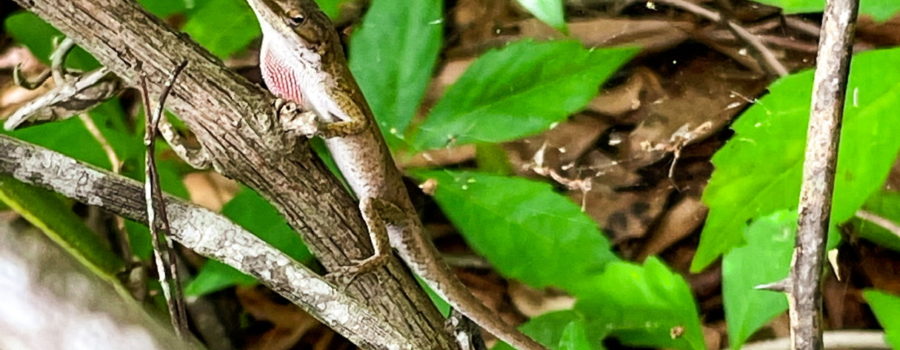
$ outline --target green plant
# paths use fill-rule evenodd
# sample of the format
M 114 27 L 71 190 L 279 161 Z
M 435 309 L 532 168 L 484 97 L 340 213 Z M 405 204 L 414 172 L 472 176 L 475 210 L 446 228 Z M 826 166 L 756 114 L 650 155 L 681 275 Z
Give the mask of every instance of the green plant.
M 587 49 L 575 40 L 541 41 L 525 39 L 482 54 L 420 120 L 417 116 L 443 44 L 443 3 L 439 0 L 373 0 L 364 20 L 349 42 L 350 64 L 391 147 L 400 154 L 411 154 L 475 143 L 478 167 L 471 169 L 447 168 L 411 169 L 407 172 L 419 181 L 436 180 L 434 199 L 473 249 L 486 258 L 501 274 L 537 288 L 556 287 L 575 297 L 574 307 L 533 318 L 521 328 L 555 349 L 603 349 L 600 339 L 613 336 L 626 345 L 686 349 L 706 348 L 697 304 L 685 279 L 654 256 L 639 264 L 620 260 L 603 232 L 576 204 L 543 182 L 507 175 L 510 167 L 498 153 L 499 143 L 541 133 L 583 108 L 597 93 L 601 84 L 637 54 L 634 48 Z M 702 199 L 711 208 L 692 267 L 697 272 L 723 256 L 723 291 L 730 346 L 738 349 L 752 334 L 787 307 L 783 295 L 753 290 L 754 286 L 784 278 L 790 261 L 812 76 L 808 70 L 781 79 L 731 126 L 736 135 L 712 159 L 716 168 Z M 900 147 L 898 133 L 900 102 L 900 48 L 863 53 L 854 59 L 839 163 L 832 221 L 835 227 L 851 219 L 861 207 L 895 220 L 900 219 L 899 194 L 880 190 Z M 216 55 L 224 59 L 243 51 L 260 34 L 243 0 L 142 1 L 156 15 L 183 14 L 185 32 Z M 90 233 L 58 198 L 0 180 L 0 199 L 63 242 L 101 275 L 110 276 L 122 268 L 122 262 L 88 237 Z M 225 207 L 222 213 L 302 263 L 313 263 L 313 257 L 270 204 L 248 189 L 243 189 Z M 99 144 L 78 118 L 63 122 L 16 131 L 13 135 L 99 166 L 112 167 Z M 122 173 L 137 179 L 142 176 L 141 127 L 130 127 L 122 107 L 114 99 L 89 113 L 122 162 Z M 6 19 L 7 32 L 41 58 L 48 58 L 55 30 L 30 14 L 16 14 Z M 251 284 L 254 280 L 223 264 L 209 260 L 186 289 L 189 295 L 201 295 L 237 284 Z M 567 30 L 560 0 L 519 0 L 520 5 L 563 33 Z M 865 293 L 894 345 L 897 341 L 896 316 L 892 312 L 896 297 L 873 291 Z M 159 164 L 166 191 L 186 198 L 187 192 L 179 179 L 189 170 L 170 160 Z M 900 239 L 866 223 L 857 221 L 862 236 L 895 250 Z M 143 225 L 128 223 L 136 256 L 149 258 L 149 238 Z M 766 1 L 792 12 L 819 11 L 822 1 Z M 896 2 L 863 1 L 863 10 L 882 19 L 896 10 Z M 75 51 L 67 64 L 84 70 L 98 66 L 84 51 Z M 335 18 L 340 0 L 318 1 Z M 776 269 L 760 269 L 754 264 L 761 258 Z M 327 158 L 319 143 L 313 140 L 318 152 Z M 80 147 L 66 147 L 75 140 Z

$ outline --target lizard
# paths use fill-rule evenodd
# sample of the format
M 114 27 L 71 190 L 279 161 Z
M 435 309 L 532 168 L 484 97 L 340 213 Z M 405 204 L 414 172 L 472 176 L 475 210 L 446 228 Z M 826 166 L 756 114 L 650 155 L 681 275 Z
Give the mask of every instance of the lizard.
M 260 68 L 268 89 L 281 99 L 311 109 L 317 114 L 315 134 L 322 137 L 335 162 L 358 199 L 360 211 L 368 229 L 375 254 L 350 267 L 354 274 L 369 271 L 385 263 L 393 248 L 410 269 L 418 275 L 436 292 L 461 313 L 497 337 L 518 349 L 528 350 L 545 349 L 540 344 L 498 318 L 496 314 L 475 298 L 455 276 L 428 238 L 403 184 L 401 174 L 395 164 L 361 90 L 350 71 L 338 33 L 327 16 L 321 11 L 313 0 L 247 0 L 258 20 L 263 34 L 260 56 Z

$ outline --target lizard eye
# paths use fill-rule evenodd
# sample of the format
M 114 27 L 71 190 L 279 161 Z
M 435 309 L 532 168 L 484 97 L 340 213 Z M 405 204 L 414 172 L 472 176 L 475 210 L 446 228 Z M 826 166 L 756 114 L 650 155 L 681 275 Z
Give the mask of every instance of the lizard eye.
M 287 21 L 290 26 L 295 27 L 299 26 L 305 23 L 306 17 L 302 14 L 295 10 L 287 12 Z

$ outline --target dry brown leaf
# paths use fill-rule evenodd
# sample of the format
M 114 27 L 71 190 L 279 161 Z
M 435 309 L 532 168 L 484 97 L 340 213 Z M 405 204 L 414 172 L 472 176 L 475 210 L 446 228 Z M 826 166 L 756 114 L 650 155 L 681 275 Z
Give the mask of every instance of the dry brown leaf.
M 550 312 L 571 309 L 575 303 L 575 298 L 559 291 L 552 289 L 537 290 L 521 283 L 511 283 L 508 292 L 512 302 L 526 317 L 535 317 Z
M 683 198 L 676 204 L 672 207 L 668 209 L 643 246 L 637 260 L 642 261 L 649 256 L 658 254 L 697 230 L 702 225 L 705 220 L 708 208 L 696 197 L 688 196 Z
M 669 194 L 673 190 L 671 185 L 664 181 L 654 187 L 638 191 L 616 191 L 601 184 L 595 183 L 592 191 L 585 193 L 573 191 L 568 194 L 575 202 L 583 203 L 585 212 L 594 219 L 615 244 L 631 239 L 643 237 L 662 212 Z
M 266 291 L 265 287 L 256 286 L 252 287 L 236 287 L 236 294 L 245 311 L 251 315 L 257 320 L 266 321 L 272 324 L 272 328 L 261 335 L 245 349 L 251 350 L 287 350 L 293 348 L 303 335 L 320 324 L 317 320 L 290 303 L 280 303 L 273 300 L 272 293 Z
M 208 209 L 215 211 L 219 211 L 225 203 L 232 199 L 239 189 L 236 183 L 216 172 L 195 172 L 187 174 L 182 180 L 188 192 L 192 202 Z

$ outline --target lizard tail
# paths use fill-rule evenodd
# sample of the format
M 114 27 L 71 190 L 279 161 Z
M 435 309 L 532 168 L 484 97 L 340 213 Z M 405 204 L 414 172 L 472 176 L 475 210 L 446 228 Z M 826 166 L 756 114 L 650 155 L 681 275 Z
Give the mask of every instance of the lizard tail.
M 402 256 L 412 270 L 420 276 L 432 289 L 464 315 L 493 335 L 515 348 L 521 350 L 545 350 L 546 348 L 542 345 L 500 319 L 495 312 L 488 308 L 470 292 L 466 286 L 457 278 L 447 264 L 442 259 L 411 259 L 407 256 Z M 433 244 L 424 237 L 418 235 L 422 240 L 417 239 L 421 249 L 431 250 L 434 256 L 441 256 Z M 401 256 L 410 250 L 404 249 L 397 249 Z

